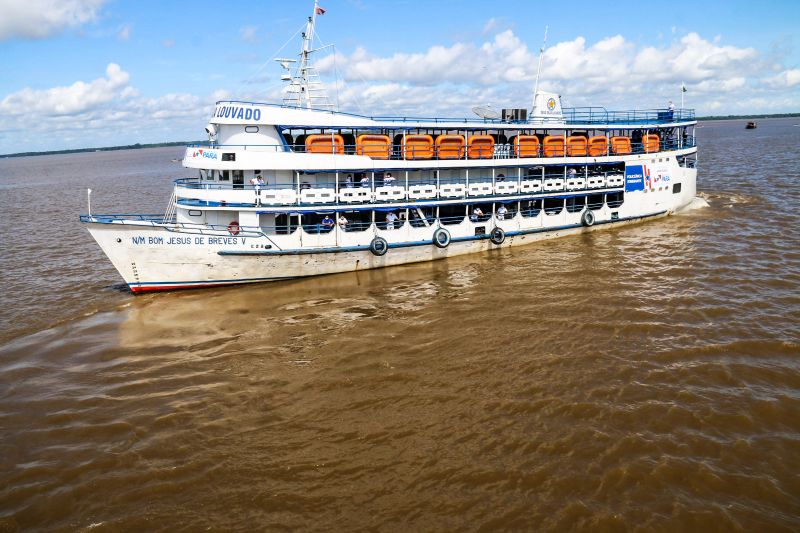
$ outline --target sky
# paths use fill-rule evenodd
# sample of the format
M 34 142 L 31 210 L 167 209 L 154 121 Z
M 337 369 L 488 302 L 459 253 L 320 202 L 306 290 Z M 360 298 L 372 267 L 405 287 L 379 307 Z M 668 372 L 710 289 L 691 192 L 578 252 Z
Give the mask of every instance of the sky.
M 499 2 L 460 0 L 319 0 L 326 13 L 317 18 L 316 64 L 339 110 L 368 115 L 468 117 L 473 106 L 529 107 L 545 28 L 549 27 L 539 88 L 560 93 L 564 107 L 602 106 L 610 110 L 665 108 L 670 98 L 680 108 L 681 84 L 686 84 L 685 105 L 702 115 L 800 112 L 800 0 L 629 2 L 503 0 Z M 280 102 L 283 87 L 275 57 L 296 57 L 301 47 L 300 32 L 313 9 L 313 0 L 194 2 L 89 0 L 0 0 L 0 154 L 202 139 L 215 102 L 222 99 Z

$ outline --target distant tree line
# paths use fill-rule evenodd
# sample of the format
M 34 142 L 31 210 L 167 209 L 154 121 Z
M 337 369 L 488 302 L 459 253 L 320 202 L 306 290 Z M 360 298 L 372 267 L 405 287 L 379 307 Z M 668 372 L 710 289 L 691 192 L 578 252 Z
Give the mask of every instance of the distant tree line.
M 720 120 L 743 119 L 777 118 L 800 117 L 800 113 L 784 113 L 782 114 L 777 114 L 733 115 L 720 115 L 696 117 L 697 120 Z
M 50 151 L 36 151 L 7 154 L 0 157 L 19 157 L 79 153 L 87 152 L 108 151 L 125 150 L 177 146 L 185 146 L 191 144 L 199 144 L 207 141 L 176 141 L 174 142 L 154 143 L 142 144 L 138 143 L 131 145 L 114 146 L 108 147 L 70 149 Z

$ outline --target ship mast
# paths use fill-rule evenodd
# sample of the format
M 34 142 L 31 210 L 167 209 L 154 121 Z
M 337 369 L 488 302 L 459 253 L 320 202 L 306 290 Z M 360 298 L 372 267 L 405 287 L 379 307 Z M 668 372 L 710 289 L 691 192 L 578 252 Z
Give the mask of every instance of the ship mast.
M 319 6 L 317 0 L 315 0 L 313 14 L 307 19 L 306 30 L 302 35 L 303 41 L 299 61 L 291 59 L 276 59 L 284 69 L 289 70 L 291 63 L 298 63 L 297 68 L 291 76 L 284 74 L 281 79 L 290 82 L 283 97 L 283 104 L 310 109 L 320 109 L 333 110 L 334 106 L 330 101 L 326 89 L 320 80 L 317 72 L 311 61 L 310 55 L 316 50 L 312 50 L 316 16 L 325 12 Z
M 537 96 L 541 68 L 546 44 L 548 29 L 546 25 L 542 47 L 540 48 L 540 52 L 538 65 L 537 70 L 533 95 L 533 103 L 531 112 L 532 116 L 536 107 L 536 94 Z

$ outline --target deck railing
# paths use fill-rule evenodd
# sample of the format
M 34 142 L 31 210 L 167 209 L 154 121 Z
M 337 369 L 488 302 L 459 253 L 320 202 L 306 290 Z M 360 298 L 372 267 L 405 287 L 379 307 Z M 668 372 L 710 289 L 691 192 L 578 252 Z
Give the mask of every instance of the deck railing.
M 567 124 L 617 124 L 621 123 L 642 124 L 665 124 L 682 121 L 691 121 L 695 119 L 695 109 L 676 109 L 672 111 L 668 109 L 618 110 L 607 110 L 602 107 L 566 107 L 561 110 Z M 423 122 L 430 123 L 499 124 L 527 124 L 533 126 L 541 123 L 532 119 L 517 121 L 498 119 L 454 117 L 419 117 L 397 116 L 369 116 L 352 113 L 320 110 L 314 112 L 360 118 L 380 122 L 407 123 Z M 228 103 L 274 107 L 304 111 L 310 111 L 305 108 L 296 106 L 245 101 L 226 101 L 217 103 Z

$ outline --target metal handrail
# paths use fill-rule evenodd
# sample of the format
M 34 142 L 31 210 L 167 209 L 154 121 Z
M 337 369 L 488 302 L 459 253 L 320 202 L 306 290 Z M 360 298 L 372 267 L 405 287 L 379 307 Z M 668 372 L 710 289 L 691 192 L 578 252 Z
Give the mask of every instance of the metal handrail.
M 561 110 L 567 124 L 615 124 L 629 121 L 633 124 L 664 124 L 695 119 L 695 109 L 677 109 L 672 112 L 668 109 L 622 110 L 618 111 L 609 111 L 601 107 L 566 107 Z M 534 118 L 523 121 L 515 121 L 499 119 L 455 117 L 418 117 L 396 116 L 371 116 L 352 113 L 318 109 L 313 112 L 372 120 L 376 122 L 417 122 L 483 124 L 525 124 L 538 125 Z M 227 103 L 254 105 L 309 111 L 305 108 L 293 105 L 231 100 L 217 101 L 217 105 Z
M 148 222 L 150 226 L 161 227 L 169 231 L 217 237 L 239 236 L 246 237 L 266 237 L 278 250 L 279 248 L 270 237 L 282 234 L 287 235 L 293 233 L 299 227 L 308 234 L 321 234 L 331 232 L 336 226 L 324 225 L 320 222 L 308 224 L 280 224 L 255 226 L 223 225 L 192 223 L 162 222 L 163 215 L 147 214 L 102 214 L 98 215 L 80 215 L 80 222 L 108 224 L 130 222 Z M 611 208 L 619 208 L 624 202 L 624 196 L 621 191 L 609 193 L 597 193 L 603 196 L 603 202 L 590 201 L 591 194 L 586 190 L 569 196 L 538 198 L 530 200 L 514 200 L 520 203 L 519 210 L 515 204 L 505 204 L 508 210 L 505 219 L 512 219 L 518 212 L 525 216 L 537 216 L 542 209 L 549 215 L 557 214 L 567 208 L 567 199 L 573 197 L 582 199 L 573 204 L 594 209 L 601 208 L 604 203 Z M 437 222 L 444 225 L 454 225 L 468 220 L 475 223 L 486 223 L 492 218 L 492 213 L 487 210 L 481 215 L 475 215 L 470 207 L 477 204 L 483 205 L 496 202 L 464 202 L 465 214 L 435 217 L 431 216 L 426 217 L 431 226 Z M 356 232 L 369 230 L 374 225 L 379 229 L 388 229 L 386 220 L 365 221 L 355 220 L 338 226 L 341 231 Z M 395 229 L 399 229 L 406 225 L 413 227 L 423 227 L 421 220 L 415 217 L 417 212 L 410 207 L 408 219 L 398 217 L 393 223 Z M 335 209 L 321 211 L 325 213 L 346 213 L 350 211 L 345 207 L 340 206 Z M 559 206 L 545 206 L 544 200 L 561 200 Z M 378 212 L 385 216 L 384 211 L 375 211 L 376 219 Z M 407 208 L 402 208 L 394 212 L 402 212 Z

